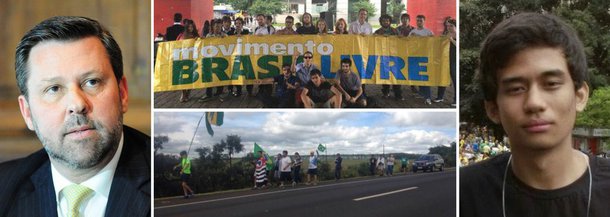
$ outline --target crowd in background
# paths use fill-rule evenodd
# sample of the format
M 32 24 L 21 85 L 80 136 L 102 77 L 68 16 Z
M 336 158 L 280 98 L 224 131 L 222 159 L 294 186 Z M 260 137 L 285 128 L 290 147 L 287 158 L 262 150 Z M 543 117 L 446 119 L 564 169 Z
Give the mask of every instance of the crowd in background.
M 493 130 L 486 127 L 472 124 L 467 124 L 469 125 L 461 128 L 459 144 L 459 148 L 460 166 L 466 166 L 470 164 L 482 161 L 505 152 L 510 152 L 508 141 L 507 137 L 499 138 L 495 137 Z

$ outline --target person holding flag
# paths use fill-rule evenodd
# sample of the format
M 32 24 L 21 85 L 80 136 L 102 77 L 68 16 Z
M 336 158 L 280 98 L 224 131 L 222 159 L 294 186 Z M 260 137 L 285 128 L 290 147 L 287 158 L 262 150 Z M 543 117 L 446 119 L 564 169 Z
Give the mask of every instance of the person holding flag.
M 259 158 L 256 160 L 256 164 L 254 176 L 256 185 L 255 185 L 254 189 L 263 188 L 265 188 L 267 184 L 267 162 L 268 158 L 266 153 L 260 149 L 259 151 L 258 149 L 258 154 Z M 257 146 L 256 143 L 255 146 Z
M 179 167 L 180 168 L 181 186 L 183 190 L 184 194 L 184 199 L 188 199 L 188 198 L 193 196 L 194 192 L 190 187 L 188 184 L 188 182 L 191 176 L 191 163 L 189 158 L 188 160 L 188 155 L 186 151 L 181 151 L 180 154 L 181 159 L 181 163 L 175 166 L 174 169 L 178 168 Z
M 312 184 L 311 179 L 312 174 L 314 178 L 313 185 L 317 185 L 317 168 L 318 158 L 319 154 L 317 149 L 314 156 L 314 151 L 311 151 L 310 154 L 308 169 L 307 178 L 307 185 L 311 185 Z M 317 148 L 320 149 L 321 143 L 320 146 Z

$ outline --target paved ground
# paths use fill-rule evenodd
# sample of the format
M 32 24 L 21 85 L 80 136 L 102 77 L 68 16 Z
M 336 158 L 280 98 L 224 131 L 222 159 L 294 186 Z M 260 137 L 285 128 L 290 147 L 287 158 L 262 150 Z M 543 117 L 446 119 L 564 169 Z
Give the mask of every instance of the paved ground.
M 200 195 L 190 199 L 182 199 L 182 197 L 157 199 L 154 204 L 154 216 L 262 216 L 266 217 L 279 216 L 302 216 L 306 217 L 317 216 L 331 216 L 335 217 L 350 216 L 419 216 L 452 217 L 456 216 L 456 173 L 454 168 L 450 171 L 427 173 L 420 173 L 387 177 L 379 177 L 326 182 L 315 186 L 298 186 L 294 188 L 263 190 L 248 190 Z
M 225 94 L 221 95 L 222 101 L 218 98 L 206 102 L 202 102 L 197 100 L 205 94 L 204 89 L 193 90 L 191 93 L 191 99 L 184 103 L 179 103 L 181 91 L 174 91 L 158 92 L 154 93 L 154 107 L 157 108 L 262 108 L 263 104 L 255 97 L 250 97 L 245 94 L 239 97 L 229 96 L 225 87 Z M 412 91 L 407 86 L 403 86 L 402 88 L 405 101 L 398 101 L 392 98 L 386 99 L 381 97 L 381 85 L 366 85 L 366 93 L 369 98 L 375 102 L 372 108 L 456 108 L 451 106 L 455 94 L 452 87 L 447 88 L 444 99 L 446 101 L 439 103 L 434 103 L 431 105 L 426 105 L 423 98 Z M 437 95 L 437 88 L 433 87 L 432 92 L 433 100 Z M 254 87 L 255 94 L 258 87 Z M 246 93 L 245 87 L 242 92 Z M 391 97 L 394 95 L 391 92 Z

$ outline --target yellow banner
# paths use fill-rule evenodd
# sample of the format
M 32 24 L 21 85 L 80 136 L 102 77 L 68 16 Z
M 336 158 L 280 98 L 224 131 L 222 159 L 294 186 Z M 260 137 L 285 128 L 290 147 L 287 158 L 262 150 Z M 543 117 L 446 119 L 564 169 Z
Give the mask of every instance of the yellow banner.
M 160 43 L 158 46 L 154 77 L 154 92 L 232 85 L 255 84 L 258 79 L 270 78 L 281 73 L 281 65 L 292 63 L 292 55 L 297 51 L 302 54 L 306 51 L 311 51 L 314 57 L 313 62 L 321 71 L 323 76 L 328 79 L 334 79 L 342 58 L 350 58 L 352 62 L 352 70 L 360 76 L 363 84 L 388 84 L 430 86 L 446 86 L 450 85 L 449 66 L 449 40 L 445 37 L 417 37 L 338 35 L 320 36 L 316 35 L 268 36 L 259 36 L 250 35 L 240 37 L 232 36 L 221 38 L 194 39 Z M 302 63 L 302 55 L 296 61 Z

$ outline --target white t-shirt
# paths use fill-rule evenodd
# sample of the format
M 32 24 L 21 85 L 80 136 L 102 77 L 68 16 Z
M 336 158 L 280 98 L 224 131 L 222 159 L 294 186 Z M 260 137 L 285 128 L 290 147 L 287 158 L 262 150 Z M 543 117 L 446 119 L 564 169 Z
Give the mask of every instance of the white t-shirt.
M 269 27 L 265 25 L 266 26 L 257 26 L 255 29 L 254 35 L 271 35 L 275 33 L 275 28 L 271 26 L 269 26 Z
M 291 158 L 288 156 L 281 158 L 280 169 L 280 171 L 283 172 L 291 172 L 291 168 L 290 165 L 292 162 Z
M 411 31 L 409 35 L 410 36 L 433 36 L 433 34 L 429 29 L 425 28 L 421 29 L 416 28 L 412 30 Z
M 389 159 L 388 157 L 387 165 L 389 166 L 393 166 L 394 164 L 395 158 L 391 157 Z
M 317 164 L 318 156 L 316 155 L 312 156 L 310 156 L 309 161 L 308 169 L 317 169 Z

